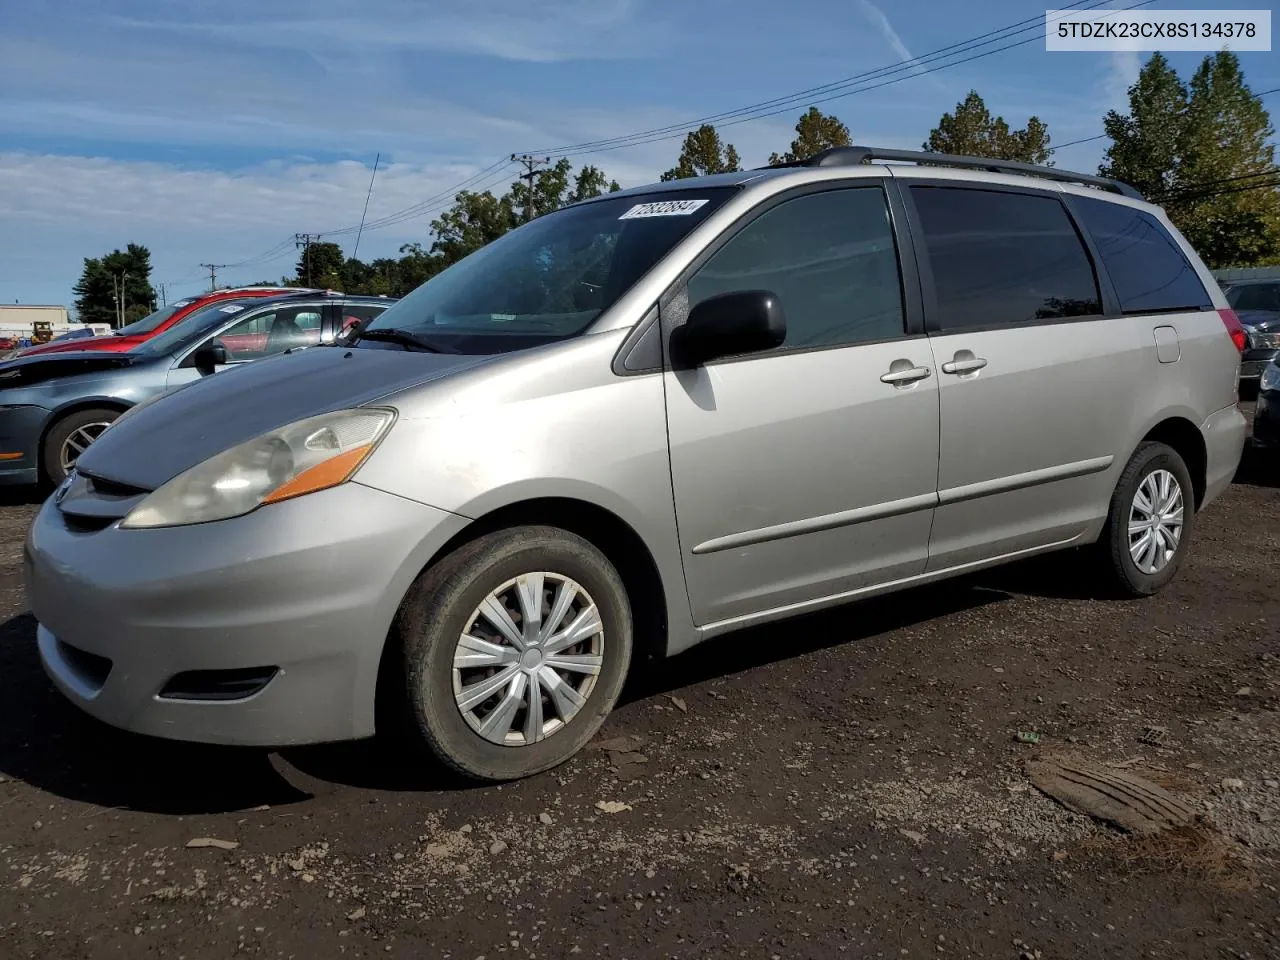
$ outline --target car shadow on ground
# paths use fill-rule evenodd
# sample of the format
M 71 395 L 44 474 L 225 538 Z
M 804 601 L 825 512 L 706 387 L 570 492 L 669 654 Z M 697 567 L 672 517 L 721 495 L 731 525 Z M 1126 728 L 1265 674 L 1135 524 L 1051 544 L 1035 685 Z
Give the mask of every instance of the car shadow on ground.
M 0 774 L 62 797 L 104 807 L 183 815 L 244 809 L 263 804 L 282 805 L 308 799 L 310 795 L 289 783 L 274 766 L 267 751 L 211 747 L 171 742 L 126 733 L 104 725 L 81 712 L 55 690 L 40 666 L 36 651 L 34 618 L 25 613 L 0 625 Z
M 1250 442 L 1245 447 L 1239 467 L 1233 479 L 1234 484 L 1273 489 L 1280 489 L 1280 450 L 1263 450 L 1256 447 Z
M 46 497 L 48 492 L 43 486 L 27 485 L 17 485 L 13 486 L 0 486 L 0 507 L 25 506 L 32 506 L 41 504 Z
M 268 804 L 274 807 L 309 800 L 327 784 L 382 791 L 461 792 L 476 786 L 405 750 L 404 744 L 375 740 L 268 751 L 173 742 L 119 731 L 83 714 L 56 691 L 41 669 L 36 651 L 34 619 L 27 613 L 0 625 L 0 773 L 61 797 L 100 806 L 174 815 L 227 812 Z M 654 669 L 638 670 L 624 693 L 624 703 L 798 655 L 866 638 L 1000 600 L 998 591 L 976 591 L 957 584 L 946 584 L 862 602 L 852 625 L 845 610 L 832 610 L 715 639 Z M 305 781 L 311 778 L 321 782 L 312 790 Z

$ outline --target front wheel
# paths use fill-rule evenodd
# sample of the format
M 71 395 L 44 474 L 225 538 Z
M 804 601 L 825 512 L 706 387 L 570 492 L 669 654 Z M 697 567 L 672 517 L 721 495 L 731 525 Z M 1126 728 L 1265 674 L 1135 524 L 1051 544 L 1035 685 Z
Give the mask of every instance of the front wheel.
M 424 572 L 404 600 L 393 629 L 403 651 L 407 701 L 412 724 L 435 756 L 454 769 L 475 779 L 498 781 L 528 776 L 561 764 L 583 747 L 599 729 L 619 696 L 627 674 L 633 645 L 631 612 L 625 588 L 615 568 L 602 553 L 584 539 L 554 527 L 528 526 L 491 533 L 465 545 Z
M 1156 593 L 1172 580 L 1183 560 L 1190 542 L 1195 512 L 1194 491 L 1189 472 L 1182 458 L 1172 447 L 1158 442 L 1144 442 L 1137 449 L 1123 471 L 1112 498 L 1106 527 L 1100 542 L 1110 581 L 1129 596 L 1147 596 Z
M 62 482 L 83 453 L 120 414 L 119 410 L 108 408 L 89 408 L 70 413 L 52 425 L 46 434 L 41 453 L 42 466 L 46 479 L 55 486 Z

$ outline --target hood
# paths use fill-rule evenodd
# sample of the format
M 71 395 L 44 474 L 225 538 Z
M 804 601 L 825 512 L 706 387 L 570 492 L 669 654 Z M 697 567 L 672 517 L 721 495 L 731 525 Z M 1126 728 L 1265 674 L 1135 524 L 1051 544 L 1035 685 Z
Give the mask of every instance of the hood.
M 1237 312 L 1237 316 L 1242 325 L 1256 329 L 1266 331 L 1276 330 L 1280 329 L 1280 313 L 1267 310 L 1247 310 Z
M 401 391 L 485 362 L 490 358 L 366 348 L 317 347 L 289 355 L 276 356 L 219 372 L 186 385 L 112 426 L 79 457 L 78 468 L 86 474 L 149 491 L 216 454 L 266 432 L 304 418 L 336 410 L 368 404 Z
M 19 356 L 0 363 L 0 390 L 15 387 L 24 387 L 56 378 L 70 376 L 102 370 L 116 369 L 136 364 L 141 358 L 125 353 L 117 353 L 77 350 L 27 356 Z
M 119 350 L 125 348 L 121 345 L 126 341 L 131 345 L 144 342 L 145 338 L 125 337 L 113 335 L 74 338 L 33 345 L 20 351 L 19 357 L 38 356 L 69 352 L 95 352 L 101 350 Z

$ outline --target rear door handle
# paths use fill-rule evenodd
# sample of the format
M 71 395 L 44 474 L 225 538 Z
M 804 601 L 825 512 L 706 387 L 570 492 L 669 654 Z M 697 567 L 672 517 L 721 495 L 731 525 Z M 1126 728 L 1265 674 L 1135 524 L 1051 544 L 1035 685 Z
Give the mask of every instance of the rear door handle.
M 942 371 L 947 374 L 958 375 L 975 372 L 985 367 L 988 362 L 985 358 L 970 357 L 944 362 L 941 366 Z
M 931 368 L 920 366 L 892 369 L 880 377 L 881 381 L 888 384 L 899 385 L 911 383 L 928 378 L 931 374 Z

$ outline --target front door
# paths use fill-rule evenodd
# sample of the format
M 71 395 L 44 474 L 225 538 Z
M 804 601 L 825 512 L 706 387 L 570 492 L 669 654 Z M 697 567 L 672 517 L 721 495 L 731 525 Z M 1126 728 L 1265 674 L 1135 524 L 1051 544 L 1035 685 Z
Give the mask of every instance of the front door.
M 812 192 L 781 200 L 758 215 L 715 250 L 662 307 L 667 336 L 673 319 L 709 296 L 740 290 L 767 289 L 778 297 L 788 320 L 785 344 L 777 350 L 665 373 L 673 490 L 687 585 L 696 624 L 723 626 L 782 608 L 796 608 L 870 585 L 919 574 L 924 570 L 936 488 L 938 444 L 937 380 L 925 338 L 908 334 L 895 237 L 883 187 L 873 180 L 868 185 Z

